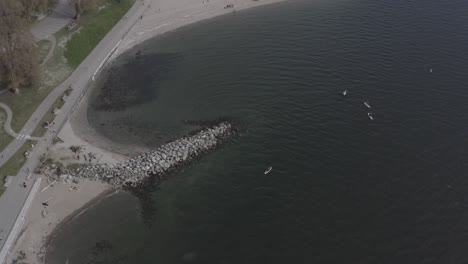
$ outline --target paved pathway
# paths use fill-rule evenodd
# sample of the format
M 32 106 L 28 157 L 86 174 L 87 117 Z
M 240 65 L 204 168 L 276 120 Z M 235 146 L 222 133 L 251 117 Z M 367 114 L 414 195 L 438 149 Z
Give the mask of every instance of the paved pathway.
M 2 108 L 6 113 L 6 119 L 4 124 L 4 128 L 7 133 L 11 136 L 15 138 L 19 135 L 13 131 L 11 127 L 11 122 L 13 114 L 12 113 L 11 109 L 6 105 L 2 103 L 0 103 L 0 108 Z
M 4 128 L 5 130 L 8 134 L 16 139 L 20 139 L 18 140 L 24 139 L 35 140 L 39 140 L 42 138 L 38 137 L 32 137 L 28 134 L 19 134 L 13 131 L 13 130 L 11 127 L 11 122 L 13 114 L 10 108 L 6 105 L 2 103 L 0 103 L 0 108 L 4 109 L 7 115 L 6 120 L 4 124 Z
M 104 38 L 77 68 L 68 79 L 54 89 L 44 100 L 30 118 L 20 132 L 30 131 L 34 130 L 38 123 L 56 100 L 70 87 L 74 89 L 67 98 L 59 114 L 55 117 L 56 131 L 60 130 L 88 88 L 92 77 L 102 65 L 104 60 L 115 50 L 116 46 L 127 33 L 130 29 L 140 18 L 147 6 L 142 5 L 142 1 L 136 1 L 136 3 L 126 14 L 127 19 L 120 20 L 116 25 Z M 35 147 L 31 152 L 25 164 L 13 179 L 9 186 L 0 198 L 0 231 L 2 231 L 4 236 L 9 236 L 34 182 L 36 176 L 29 173 L 39 164 L 41 155 L 45 153 L 52 142 L 56 135 L 55 131 L 50 130 L 45 133 L 42 140 L 38 141 Z M 16 139 L 9 144 L 5 151 L 1 152 L 5 157 L 0 159 L 0 166 L 4 164 L 12 155 L 16 151 L 24 144 L 24 141 Z M 0 254 L 11 249 L 3 247 L 6 239 L 0 241 Z M 23 182 L 26 183 L 26 188 L 22 187 Z M 0 264 L 5 260 L 0 259 Z
M 74 18 L 75 14 L 75 9 L 72 3 L 72 0 L 59 0 L 56 7 L 51 14 L 42 20 L 37 23 L 31 28 L 31 32 L 36 40 L 46 39 L 60 30 L 70 22 Z
M 55 50 L 56 44 L 56 40 L 54 34 L 56 33 L 64 27 L 74 18 L 75 14 L 75 9 L 72 0 L 59 0 L 55 8 L 51 14 L 42 20 L 32 26 L 31 31 L 36 41 L 45 40 L 51 41 L 51 46 L 45 59 L 40 63 L 43 65 L 51 58 Z
M 50 35 L 47 39 L 48 40 L 51 42 L 51 47 L 50 45 L 49 50 L 47 56 L 44 58 L 40 64 L 41 66 L 46 64 L 50 58 L 51 58 L 54 53 L 56 46 L 56 39 L 54 35 Z
M 46 57 L 41 63 L 42 66 L 48 61 L 53 54 L 56 44 L 56 40 L 54 34 L 61 30 L 64 27 L 74 18 L 76 12 L 73 4 L 71 0 L 59 0 L 54 10 L 45 18 L 32 26 L 31 32 L 35 39 L 35 41 L 39 41 L 45 39 L 49 40 L 52 44 Z M 0 95 L 8 91 L 5 89 L 0 91 Z
M 50 15 L 34 25 L 31 29 L 31 32 L 37 41 L 45 39 L 51 41 L 51 46 L 45 59 L 40 63 L 43 65 L 51 58 L 55 50 L 56 44 L 56 40 L 54 34 L 60 30 L 72 20 L 75 14 L 75 9 L 71 0 L 59 0 L 55 8 Z M 41 138 L 35 137 L 31 137 L 30 135 L 34 130 L 37 125 L 38 120 L 42 118 L 34 118 L 32 122 L 28 122 L 19 133 L 14 132 L 11 127 L 12 111 L 7 105 L 0 103 L 0 108 L 3 108 L 7 114 L 7 119 L 4 126 L 5 129 L 8 134 L 16 139 L 0 153 L 0 167 L 19 149 L 26 140 L 41 140 Z M 6 92 L 7 89 L 0 91 L 0 95 Z
M 31 31 L 36 41 L 45 39 L 51 41 L 51 46 L 45 59 L 41 63 L 42 66 L 51 58 L 55 50 L 56 44 L 56 40 L 54 34 L 60 30 L 72 20 L 75 14 L 75 9 L 72 0 L 59 0 L 55 8 L 50 15 L 32 26 Z M 39 121 L 45 113 L 50 107 L 46 109 L 42 109 L 44 104 L 44 108 L 48 104 L 52 105 L 48 97 L 53 97 L 57 96 L 56 88 L 39 107 L 41 110 L 38 114 L 40 117 L 31 117 L 19 133 L 15 133 L 11 128 L 12 111 L 7 105 L 3 104 L 0 105 L 7 113 L 7 120 L 5 123 L 5 128 L 6 132 L 15 138 L 0 154 L 0 167 L 9 160 L 23 144 L 26 140 L 41 140 L 41 138 L 33 137 L 29 136 L 33 132 Z M 8 91 L 5 89 L 0 91 L 0 95 Z M 35 116 L 39 109 L 32 115 Z M 56 101 L 53 99 L 52 103 Z

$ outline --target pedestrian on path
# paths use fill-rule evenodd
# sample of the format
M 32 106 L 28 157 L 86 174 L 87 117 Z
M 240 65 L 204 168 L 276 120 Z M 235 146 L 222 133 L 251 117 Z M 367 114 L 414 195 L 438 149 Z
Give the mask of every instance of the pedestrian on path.
M 27 186 L 25 182 L 23 182 L 23 187 L 26 188 Z

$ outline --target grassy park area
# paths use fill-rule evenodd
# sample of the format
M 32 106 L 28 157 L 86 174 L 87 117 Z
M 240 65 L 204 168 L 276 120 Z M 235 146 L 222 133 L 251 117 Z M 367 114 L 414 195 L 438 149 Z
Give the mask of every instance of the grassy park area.
M 53 56 L 43 67 L 42 80 L 39 87 L 21 89 L 19 95 L 15 95 L 11 93 L 4 94 L 0 97 L 0 101 L 8 105 L 13 110 L 12 128 L 16 131 L 20 130 L 47 95 L 58 85 L 65 80 L 84 59 L 107 33 L 123 16 L 133 4 L 135 0 L 99 0 L 97 10 L 83 14 L 73 30 L 63 29 L 56 34 L 57 42 L 57 46 Z
M 40 63 L 45 59 L 51 47 L 51 42 L 48 40 L 42 40 L 35 43 L 35 44 L 38 56 L 39 62 Z
M 40 137 L 44 135 L 47 130 L 48 129 L 43 126 L 44 123 L 49 122 L 47 123 L 52 123 L 56 115 L 54 114 L 54 110 L 57 109 L 61 109 L 65 102 L 65 101 L 62 100 L 63 96 L 60 96 L 54 103 L 49 110 L 43 117 L 39 124 L 36 128 L 31 135 L 31 136 L 36 137 Z
M 27 141 L 1 168 L 0 171 L 0 195 L 3 191 L 3 183 L 5 182 L 5 178 L 8 176 L 14 176 L 18 173 L 19 169 L 23 166 L 26 160 L 25 152 L 31 150 L 31 146 L 35 143 L 32 141 Z
M 97 9 L 81 15 L 80 20 L 75 22 L 76 26 L 71 30 L 65 28 L 55 34 L 57 41 L 57 45 L 52 57 L 46 64 L 42 66 L 42 72 L 41 81 L 38 87 L 21 89 L 19 95 L 15 95 L 11 93 L 5 93 L 0 97 L 0 101 L 8 105 L 13 112 L 12 124 L 11 124 L 13 131 L 20 131 L 32 114 L 53 89 L 69 77 L 74 70 L 88 55 L 100 41 L 126 13 L 136 0 L 98 0 Z M 24 152 L 31 148 L 31 142 L 26 142 L 11 159 L 0 168 L 0 194 L 2 191 L 4 178 L 9 175 L 16 175 L 18 171 L 25 162 Z M 7 116 L 0 110 L 0 151 L 4 149 L 13 139 L 3 130 L 3 123 Z M 62 107 L 63 103 L 60 97 L 43 118 L 39 124 L 44 122 L 54 120 L 53 109 Z M 51 44 L 45 41 L 36 44 L 40 53 L 46 54 L 47 46 Z M 34 136 L 40 136 L 44 134 L 45 130 L 40 124 L 33 133 Z
M 90 13 L 85 17 L 81 18 L 79 24 L 80 28 L 78 33 L 73 35 L 71 39 L 67 44 L 67 48 L 64 55 L 72 67 L 76 67 L 79 65 L 101 40 L 125 14 L 133 4 L 135 0 L 121 0 L 118 2 L 114 0 L 112 1 L 100 1 L 101 10 L 96 10 Z
M 13 139 L 9 134 L 7 134 L 3 127 L 6 120 L 6 115 L 4 111 L 2 110 L 0 110 L 0 149 L 4 149 Z

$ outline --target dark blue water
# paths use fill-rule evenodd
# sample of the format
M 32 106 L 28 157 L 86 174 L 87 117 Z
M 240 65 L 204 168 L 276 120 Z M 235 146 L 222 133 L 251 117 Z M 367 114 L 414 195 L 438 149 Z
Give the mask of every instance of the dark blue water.
M 468 136 L 468 52 L 468 5 L 465 1 L 341 0 L 313 1 L 293 1 L 246 11 L 196 24 L 151 40 L 123 57 L 103 79 L 101 88 L 88 112 L 91 123 L 106 136 L 116 141 L 153 147 L 190 130 L 182 121 L 208 119 L 226 116 L 239 120 L 246 132 L 236 141 L 205 157 L 173 176 L 152 193 L 150 201 L 141 209 L 136 199 L 125 198 L 135 207 L 130 212 L 104 204 L 90 208 L 82 217 L 87 220 L 103 212 L 124 215 L 113 220 L 128 223 L 109 230 L 107 222 L 94 217 L 93 234 L 83 235 L 79 217 L 53 240 L 48 263 L 63 263 L 67 257 L 74 263 L 88 263 L 89 259 L 104 258 L 109 263 L 468 263 Z M 368 120 L 364 100 L 370 100 L 374 121 Z M 263 172 L 271 164 L 274 170 L 266 177 Z M 338 93 L 348 89 L 348 96 L 344 98 Z M 69 238 L 79 236 L 79 243 Z

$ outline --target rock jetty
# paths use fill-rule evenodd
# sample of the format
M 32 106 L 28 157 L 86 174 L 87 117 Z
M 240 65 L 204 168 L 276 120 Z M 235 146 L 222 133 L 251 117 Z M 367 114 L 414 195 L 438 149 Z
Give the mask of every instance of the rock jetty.
M 222 122 L 214 126 L 202 130 L 195 134 L 174 141 L 166 144 L 153 151 L 140 155 L 126 161 L 118 163 L 113 165 L 105 164 L 87 165 L 79 167 L 69 172 L 76 177 L 90 178 L 107 182 L 116 188 L 125 187 L 133 187 L 137 186 L 150 176 L 164 177 L 162 176 L 170 170 L 197 157 L 201 154 L 213 149 L 225 140 L 232 136 L 235 132 L 233 126 L 227 122 Z

